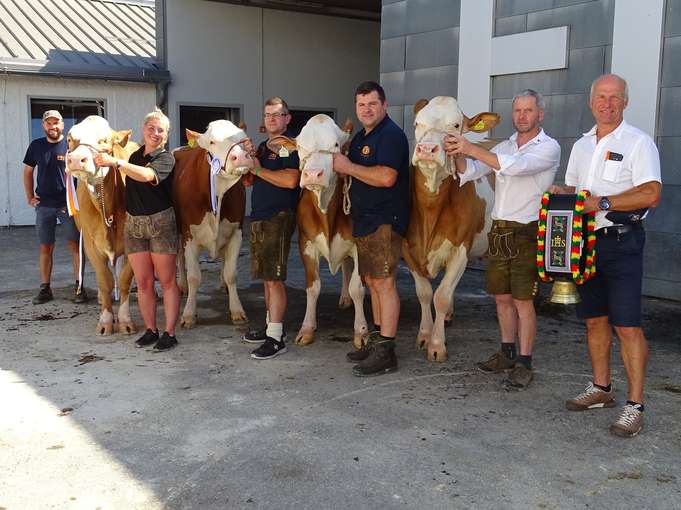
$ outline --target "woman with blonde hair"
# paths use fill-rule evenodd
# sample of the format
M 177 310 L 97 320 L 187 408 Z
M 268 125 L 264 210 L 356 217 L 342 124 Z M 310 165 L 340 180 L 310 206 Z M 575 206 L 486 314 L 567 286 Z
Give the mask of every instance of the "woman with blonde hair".
M 175 162 L 173 155 L 165 148 L 170 127 L 168 118 L 160 109 L 156 109 L 145 116 L 142 130 L 144 143 L 137 151 L 132 154 L 127 162 L 102 153 L 95 156 L 95 165 L 117 168 L 126 175 L 126 199 L 125 250 L 136 279 L 138 302 L 147 331 L 135 342 L 139 348 L 153 344 L 156 350 L 170 349 L 179 343 L 175 337 L 175 328 L 179 310 L 180 294 L 176 279 L 176 257 L 178 249 L 178 237 L 175 215 L 171 199 L 172 172 Z M 165 317 L 165 330 L 160 338 L 156 324 L 156 295 L 154 287 L 155 274 L 162 288 Z

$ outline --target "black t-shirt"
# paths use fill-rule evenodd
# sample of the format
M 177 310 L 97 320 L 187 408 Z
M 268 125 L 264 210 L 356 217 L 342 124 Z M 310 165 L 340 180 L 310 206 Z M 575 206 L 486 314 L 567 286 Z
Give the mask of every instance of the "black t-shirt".
M 175 163 L 173 155 L 165 149 L 159 149 L 144 156 L 145 145 L 143 145 L 129 157 L 129 164 L 152 168 L 156 174 L 156 180 L 149 182 L 136 181 L 130 175 L 126 179 L 126 208 L 128 213 L 134 216 L 149 215 L 157 213 L 172 207 L 171 194 L 172 173 Z
M 278 187 L 255 175 L 251 199 L 252 206 L 251 213 L 251 220 L 260 221 L 270 219 L 278 213 L 287 210 L 295 211 L 300 194 L 300 190 L 297 186 L 293 189 Z M 259 146 L 256 154 L 263 168 L 274 171 L 285 169 L 298 169 L 300 164 L 297 151 L 290 151 L 287 156 L 282 156 L 268 149 L 264 140 Z M 283 135 L 291 137 L 291 133 L 287 132 Z
M 388 166 L 398 172 L 397 179 L 392 187 L 375 187 L 353 178 L 350 190 L 351 214 L 353 221 L 353 236 L 359 237 L 371 234 L 382 224 L 390 224 L 396 232 L 403 236 L 406 235 L 409 218 L 409 147 L 407 138 L 402 129 L 387 116 L 365 136 L 365 129 L 357 133 L 353 138 L 350 145 L 349 158 L 353 163 L 368 167 L 377 166 Z
M 51 143 L 44 137 L 32 141 L 26 152 L 23 163 L 33 168 L 37 166 L 37 183 L 35 191 L 39 198 L 41 206 L 61 208 L 66 207 L 65 178 L 65 158 L 68 148 L 67 141 L 63 139 L 56 143 Z

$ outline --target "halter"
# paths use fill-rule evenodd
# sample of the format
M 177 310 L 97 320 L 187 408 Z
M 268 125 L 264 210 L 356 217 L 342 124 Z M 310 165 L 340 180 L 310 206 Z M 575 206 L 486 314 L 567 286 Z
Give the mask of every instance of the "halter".
M 209 166 L 209 180 L 212 212 L 215 216 L 218 213 L 217 208 L 216 187 L 215 178 L 220 172 L 224 171 L 226 172 L 227 161 L 232 150 L 236 147 L 248 141 L 248 138 L 243 138 L 230 146 L 225 157 L 225 162 L 223 163 L 209 151 L 205 151 Z M 252 156 L 252 151 L 245 151 L 250 155 Z
M 101 207 L 102 218 L 104 223 L 107 228 L 111 228 L 114 221 L 114 215 L 112 214 L 107 217 L 104 196 L 104 176 L 101 169 L 102 167 L 95 167 L 95 172 L 92 178 L 86 178 L 86 182 L 93 185 L 95 189 L 96 200 L 98 201 Z M 93 158 L 95 154 L 105 153 L 110 155 L 113 153 L 113 149 L 109 150 L 101 150 L 90 144 L 80 142 L 78 146 L 83 146 L 89 149 Z M 114 187 L 117 187 L 117 176 L 118 170 L 114 168 Z M 72 151 L 67 151 L 67 159 L 69 154 Z M 69 178 L 73 179 L 72 173 Z
M 422 137 L 423 139 L 427 135 L 431 133 L 440 134 L 444 136 L 449 135 L 453 133 L 461 134 L 462 130 L 461 126 L 458 128 L 451 124 L 446 126 L 445 125 L 445 129 L 430 128 L 426 130 Z M 446 171 L 456 180 L 455 156 L 447 155 L 446 160 Z
M 349 215 L 351 210 L 351 202 L 349 193 L 352 182 L 352 177 L 348 175 L 344 176 L 338 176 L 342 179 L 343 183 L 342 194 L 343 192 L 343 211 L 345 215 Z M 315 153 L 328 154 L 332 155 L 336 153 L 336 152 L 328 150 L 318 150 L 313 152 Z M 309 157 L 300 160 L 300 168 L 303 169 L 306 163 L 309 158 Z M 312 154 L 312 151 L 309 152 Z

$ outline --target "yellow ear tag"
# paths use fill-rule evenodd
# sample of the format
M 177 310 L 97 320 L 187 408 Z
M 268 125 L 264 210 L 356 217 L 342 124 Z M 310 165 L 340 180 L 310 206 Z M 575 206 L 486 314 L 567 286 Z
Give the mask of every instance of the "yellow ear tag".
M 473 130 L 476 131 L 484 130 L 486 126 L 485 122 L 481 119 L 473 126 Z
M 191 139 L 188 141 L 188 145 L 190 148 L 194 148 L 196 145 L 196 141 L 195 139 Z

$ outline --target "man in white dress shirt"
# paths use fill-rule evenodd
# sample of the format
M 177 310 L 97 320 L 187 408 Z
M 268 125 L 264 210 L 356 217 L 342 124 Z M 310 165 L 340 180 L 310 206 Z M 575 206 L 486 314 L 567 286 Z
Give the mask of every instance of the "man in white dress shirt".
M 560 160 L 560 145 L 540 128 L 544 117 L 544 100 L 538 92 L 528 89 L 517 94 L 512 101 L 512 121 L 516 131 L 512 136 L 489 151 L 470 142 L 461 135 L 448 135 L 444 141 L 447 154 L 456 156 L 456 168 L 462 183 L 495 173 L 495 199 L 492 214 L 493 224 L 490 232 L 486 274 L 487 292 L 494 295 L 501 335 L 501 348 L 487 360 L 477 365 L 485 373 L 496 373 L 511 370 L 506 383 L 511 388 L 525 388 L 532 380 L 532 351 L 536 333 L 536 315 L 533 301 L 538 289 L 538 277 L 536 267 L 536 233 L 542 194 L 552 185 Z M 516 336 L 519 342 L 519 355 L 516 355 Z
M 627 81 L 616 75 L 611 74 L 598 77 L 592 84 L 589 105 L 597 124 L 573 145 L 563 188 L 553 187 L 552 192 L 573 193 L 584 188 L 592 193 L 585 202 L 585 211 L 596 211 L 596 275 L 578 288 L 581 300 L 577 307 L 578 316 L 586 321 L 588 346 L 593 372 L 593 379 L 582 393 L 565 402 L 568 410 L 577 411 L 616 406 L 611 383 L 610 360 L 613 327 L 620 341 L 621 352 L 628 380 L 628 399 L 618 418 L 610 427 L 611 433 L 624 437 L 635 436 L 643 427 L 643 390 L 648 351 L 646 339 L 641 328 L 641 296 L 645 234 L 642 223 L 648 209 L 659 202 L 662 185 L 658 150 L 650 136 L 625 122 L 622 115 L 628 103 Z

